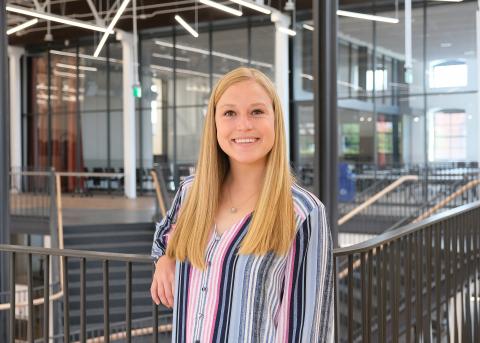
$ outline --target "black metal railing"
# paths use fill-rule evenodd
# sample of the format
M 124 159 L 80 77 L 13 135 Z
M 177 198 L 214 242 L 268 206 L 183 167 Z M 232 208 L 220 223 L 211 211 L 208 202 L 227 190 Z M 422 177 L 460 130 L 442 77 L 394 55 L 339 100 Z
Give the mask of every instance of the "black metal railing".
M 343 180 L 343 190 L 347 195 L 339 196 L 339 217 L 341 218 L 346 215 L 386 187 L 400 178 L 408 175 L 417 177 L 417 180 L 411 180 L 400 185 L 393 191 L 387 193 L 370 206 L 367 207 L 346 223 L 339 226 L 339 230 L 343 232 L 366 232 L 376 234 L 410 223 L 418 217 L 472 181 L 480 178 L 480 170 L 476 162 L 465 163 L 461 162 L 455 163 L 432 163 L 428 165 L 400 165 L 379 169 L 369 164 L 356 164 L 351 166 L 352 171 L 347 181 Z M 480 199 L 480 186 L 471 188 L 445 205 L 441 210 L 448 210 Z
M 49 218 L 52 214 L 52 210 L 55 200 L 55 178 L 54 171 L 30 171 L 12 170 L 10 173 L 11 182 L 10 197 L 10 213 L 14 216 L 38 217 Z
M 142 341 L 146 339 L 157 343 L 160 336 L 170 335 L 171 327 L 167 321 L 168 315 L 164 314 L 159 317 L 159 307 L 152 302 L 148 290 L 140 290 L 136 289 L 133 281 L 135 277 L 134 271 L 137 266 L 146 264 L 153 267 L 151 260 L 148 256 L 142 255 L 95 252 L 74 250 L 38 248 L 26 246 L 0 245 L 0 254 L 7 254 L 10 262 L 10 295 L 8 301 L 9 322 L 9 340 L 15 342 L 19 335 L 16 315 L 14 309 L 20 304 L 16 304 L 15 287 L 17 280 L 15 271 L 18 256 L 23 255 L 27 256 L 27 299 L 26 303 L 28 323 L 26 341 L 33 342 L 37 339 L 41 339 L 45 342 L 52 340 L 56 342 L 71 342 L 76 341 L 83 342 L 95 338 L 103 342 L 107 342 L 120 339 L 131 343 L 133 337 L 142 337 Z M 103 304 L 103 327 L 88 327 L 87 322 L 88 305 L 87 300 L 87 283 L 89 268 L 93 266 L 92 262 L 101 263 L 103 270 L 101 285 L 103 292 L 101 300 Z M 110 295 L 115 287 L 115 292 L 119 293 L 119 285 L 109 285 L 111 274 L 109 270 L 114 263 L 117 268 L 120 264 L 124 266 L 124 282 L 123 286 L 124 312 L 123 320 L 119 323 L 111 323 L 110 304 Z M 137 294 L 141 292 L 151 306 L 151 318 L 134 318 L 133 292 Z M 34 283 L 32 264 L 32 256 L 40 256 L 44 259 L 43 267 L 43 290 L 41 298 L 35 298 L 34 289 L 38 290 L 39 285 Z M 78 302 L 80 317 L 79 329 L 71 330 L 72 295 L 69 283 L 78 282 L 79 286 Z M 49 283 L 51 272 L 50 262 L 56 258 L 61 258 L 61 288 L 59 292 L 53 293 Z M 79 273 L 78 280 L 73 281 L 69 272 L 70 261 L 76 261 L 79 265 Z M 50 318 L 58 319 L 61 315 L 60 326 L 54 333 L 50 328 Z M 49 303 L 56 298 L 62 305 L 58 311 L 54 308 L 55 313 L 51 313 Z M 88 279 L 88 283 L 94 283 L 98 280 Z M 43 307 L 43 311 L 34 309 L 39 306 Z
M 479 326 L 480 300 L 480 201 L 435 215 L 420 223 L 407 226 L 385 233 L 365 242 L 345 248 L 339 248 L 334 251 L 336 275 L 336 303 L 335 307 L 336 319 L 336 342 L 431 342 L 476 342 L 480 334 Z

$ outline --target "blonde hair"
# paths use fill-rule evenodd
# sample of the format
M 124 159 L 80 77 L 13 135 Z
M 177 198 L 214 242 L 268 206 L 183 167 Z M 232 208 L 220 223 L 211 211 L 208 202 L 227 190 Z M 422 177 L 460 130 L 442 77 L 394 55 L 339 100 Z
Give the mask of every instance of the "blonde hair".
M 229 72 L 218 81 L 211 94 L 205 119 L 199 157 L 197 164 L 195 178 L 186 198 L 182 203 L 176 226 L 167 246 L 167 256 L 182 261 L 187 260 L 198 268 L 205 269 L 205 253 L 219 203 L 221 187 L 227 175 L 229 168 L 229 162 L 228 157 L 218 145 L 215 118 L 215 112 L 217 103 L 227 88 L 234 84 L 242 81 L 253 80 L 263 87 L 272 100 L 274 112 L 274 125 L 275 135 L 273 147 L 268 155 L 265 176 L 249 229 L 241 244 L 239 253 L 261 255 L 271 251 L 284 256 L 292 244 L 295 232 L 295 221 L 291 187 L 294 181 L 287 158 L 286 147 L 285 128 L 280 100 L 276 92 L 275 87 L 268 77 L 261 72 L 252 68 L 240 67 Z

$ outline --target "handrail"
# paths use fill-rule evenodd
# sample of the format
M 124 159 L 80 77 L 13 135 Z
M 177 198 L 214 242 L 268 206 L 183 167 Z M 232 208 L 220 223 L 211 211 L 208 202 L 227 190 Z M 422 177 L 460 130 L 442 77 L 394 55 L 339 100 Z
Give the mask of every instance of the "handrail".
M 358 254 L 363 252 L 367 252 L 382 245 L 385 245 L 393 241 L 423 229 L 426 227 L 470 211 L 480 206 L 480 200 L 472 203 L 460 206 L 445 212 L 440 213 L 427 218 L 417 223 L 413 223 L 381 234 L 365 241 L 346 247 L 334 248 L 334 256 L 343 256 L 351 254 Z
M 80 177 L 123 177 L 124 173 L 106 173 L 84 172 L 53 172 L 55 176 L 55 185 L 57 216 L 58 245 L 59 247 L 58 251 L 69 251 L 64 249 L 63 215 L 61 180 L 61 176 Z M 60 258 L 59 270 L 60 268 L 60 290 L 56 293 L 50 295 L 50 301 L 61 299 L 63 295 L 64 286 L 63 281 L 63 260 Z M 31 176 L 48 176 L 52 175 L 52 172 L 29 171 L 11 171 L 11 174 Z M 44 303 L 44 297 L 43 297 L 33 299 L 33 305 L 39 305 Z M 10 309 L 10 303 L 0 303 L 0 311 Z M 28 247 L 24 252 L 28 253 L 29 252 L 36 251 L 36 248 Z M 27 306 L 29 303 L 18 303 L 15 307 Z M 74 257 L 90 256 L 88 254 L 83 254 L 82 255 L 78 255 Z M 62 256 L 61 254 L 53 254 L 55 255 Z M 16 245 L 14 249 L 19 249 Z M 109 257 L 111 256 L 104 256 L 104 258 Z
M 351 219 L 360 212 L 371 205 L 379 199 L 396 188 L 402 184 L 407 181 L 418 181 L 418 176 L 414 175 L 406 175 L 401 177 L 385 188 L 381 191 L 377 193 L 360 205 L 358 206 L 338 220 L 338 224 L 339 226 L 344 224 Z
M 58 300 L 59 299 L 63 297 L 63 290 L 62 290 L 58 292 L 50 295 L 49 297 L 50 301 Z M 41 305 L 45 303 L 44 297 L 40 297 L 42 298 L 37 298 L 33 299 L 33 305 L 36 306 Z M 7 310 L 9 310 L 11 306 L 10 307 L 10 303 L 1 303 L 0 306 L 0 311 Z M 28 300 L 27 302 L 15 303 L 16 308 L 20 307 L 24 307 L 28 306 Z
M 11 252 L 40 255 L 44 255 L 61 256 L 79 258 L 87 258 L 97 260 L 105 260 L 125 262 L 142 263 L 147 263 L 152 261 L 150 255 L 130 254 L 123 253 L 103 252 L 73 249 L 65 249 L 49 248 L 13 245 L 8 245 L 0 244 L 0 251 Z
M 51 172 L 32 171 L 10 171 L 10 174 L 15 175 L 35 176 L 50 176 Z
M 125 173 L 111 173 L 91 172 L 55 172 L 55 174 L 60 176 L 81 177 L 108 177 L 112 178 L 119 177 L 124 177 Z
M 161 192 L 160 185 L 158 179 L 157 173 L 153 170 L 150 171 L 154 183 L 157 201 L 158 204 L 161 211 L 162 216 L 164 217 L 166 214 L 166 208 Z
M 434 206 L 432 208 L 421 215 L 414 220 L 413 223 L 416 223 L 431 215 L 444 206 L 463 193 L 480 184 L 480 179 L 476 179 L 478 180 L 473 180 L 469 182 L 463 186 L 458 190 L 447 197 Z
M 480 257 L 479 233 L 480 200 L 434 215 L 423 220 L 385 233 L 361 243 L 347 247 L 334 249 L 334 273 L 336 294 L 335 311 L 336 341 L 370 341 L 372 336 L 383 342 L 407 332 L 407 341 L 413 340 L 418 341 L 423 337 L 427 339 L 435 329 L 438 336 L 447 335 L 448 340 L 454 339 L 461 341 L 471 341 L 470 337 L 479 337 L 479 327 L 473 324 L 477 319 L 477 305 L 470 304 L 471 300 L 477 297 L 477 286 L 473 291 L 475 276 L 479 273 Z M 446 311 L 448 311 L 446 328 L 441 321 Z M 445 310 L 439 310 L 444 304 L 448 304 Z M 467 320 L 474 317 L 475 310 L 475 321 Z

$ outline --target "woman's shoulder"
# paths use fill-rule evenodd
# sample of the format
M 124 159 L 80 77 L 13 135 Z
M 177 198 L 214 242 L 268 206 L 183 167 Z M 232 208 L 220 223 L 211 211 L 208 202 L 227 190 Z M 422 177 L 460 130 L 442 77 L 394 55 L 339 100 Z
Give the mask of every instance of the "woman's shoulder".
M 181 182 L 181 186 L 182 188 L 186 189 L 190 188 L 193 183 L 195 176 L 193 173 L 192 175 L 186 176 Z
M 306 189 L 302 187 L 295 182 L 292 186 L 292 196 L 294 205 L 294 209 L 297 216 L 302 220 L 309 216 L 313 211 L 323 211 L 324 207 L 323 203 L 312 193 Z

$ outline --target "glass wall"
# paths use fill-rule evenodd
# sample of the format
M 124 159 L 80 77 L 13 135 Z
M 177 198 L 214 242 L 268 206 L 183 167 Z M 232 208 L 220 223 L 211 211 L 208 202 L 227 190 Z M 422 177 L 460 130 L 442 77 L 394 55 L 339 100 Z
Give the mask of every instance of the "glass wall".
M 338 212 L 340 218 L 400 177 L 409 175 L 418 181 L 406 181 L 386 197 L 339 227 L 340 232 L 359 232 L 376 234 L 412 220 L 454 191 L 456 186 L 466 184 L 478 171 L 479 137 L 477 49 L 476 44 L 477 31 L 475 15 L 478 7 L 474 1 L 450 2 L 414 1 L 412 10 L 411 69 L 406 68 L 405 12 L 402 4 L 396 11 L 396 2 L 391 0 L 375 6 L 375 2 L 361 2 L 354 8 L 346 2 L 339 1 L 339 9 L 399 19 L 399 23 L 394 24 L 341 16 L 337 16 L 338 28 L 337 76 L 338 116 L 338 154 L 339 164 L 338 195 L 339 199 Z M 312 32 L 304 28 L 302 24 L 311 24 L 311 12 L 297 15 L 297 32 L 293 44 L 293 76 L 298 160 L 295 166 L 298 178 L 306 187 L 311 187 L 314 172 L 311 161 L 314 149 L 312 50 Z
M 106 57 L 93 57 L 93 45 L 61 46 L 53 47 L 45 51 L 27 53 L 27 66 L 30 70 L 26 97 L 26 106 L 24 115 L 27 135 L 26 169 L 44 170 L 52 166 L 58 171 L 109 171 L 120 170 L 123 165 L 122 76 L 121 48 L 119 43 L 110 43 L 105 46 L 106 54 L 110 56 L 108 62 Z M 67 191 L 77 190 L 85 185 L 83 181 L 76 185 L 77 178 L 63 178 L 64 186 Z
M 273 45 L 274 27 L 269 21 L 243 19 L 231 21 L 199 24 L 199 37 L 195 38 L 185 33 L 181 27 L 169 28 L 146 34 L 141 37 L 141 77 L 144 96 L 141 100 L 141 110 L 144 126 L 144 132 L 152 132 L 152 142 L 143 141 L 152 149 L 153 161 L 163 167 L 165 177 L 173 188 L 184 177 L 193 172 L 198 156 L 201 135 L 211 89 L 222 74 L 238 66 L 254 66 L 273 77 L 274 49 Z M 263 35 L 270 38 L 268 50 L 260 47 L 265 38 L 257 35 Z M 235 41 L 231 39 L 233 34 Z
M 190 36 L 180 26 L 163 28 L 140 34 L 139 47 L 139 75 L 143 96 L 136 102 L 137 164 L 137 174 L 153 167 L 155 163 L 163 166 L 172 189 L 185 176 L 191 174 L 197 159 L 201 133 L 211 89 L 221 75 L 237 66 L 254 66 L 273 78 L 274 72 L 274 27 L 268 17 L 258 17 L 199 24 L 199 38 Z M 51 165 L 60 171 L 123 171 L 122 50 L 120 42 L 113 41 L 105 46 L 99 57 L 93 57 L 94 45 L 90 40 L 74 46 L 58 46 L 45 50 L 28 52 L 28 64 L 31 71 L 27 93 L 28 103 L 25 114 L 27 135 L 27 164 L 30 169 L 45 169 Z M 73 190 L 83 185 L 75 185 L 73 179 L 68 181 L 69 189 Z

